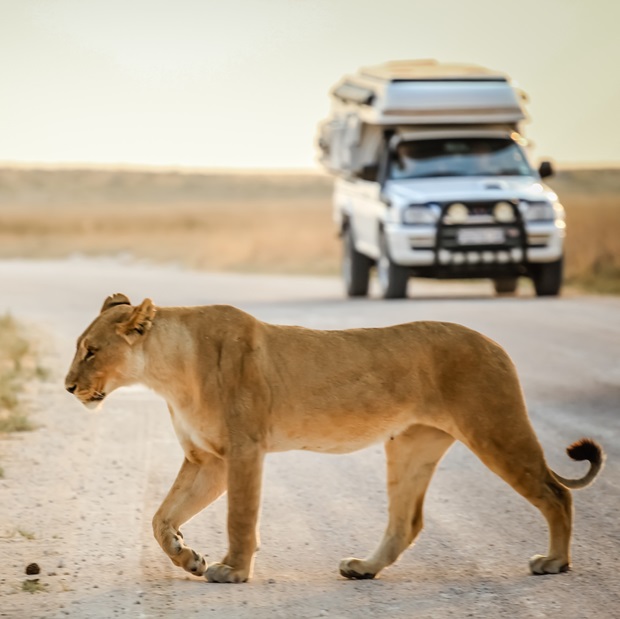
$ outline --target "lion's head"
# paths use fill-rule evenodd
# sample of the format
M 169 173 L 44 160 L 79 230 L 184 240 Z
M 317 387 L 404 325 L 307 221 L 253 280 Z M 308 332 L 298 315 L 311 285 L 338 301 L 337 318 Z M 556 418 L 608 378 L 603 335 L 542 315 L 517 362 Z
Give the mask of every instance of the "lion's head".
M 143 368 L 142 344 L 144 337 L 151 327 L 156 311 L 150 299 L 145 299 L 139 306 L 133 307 L 125 295 L 118 293 L 107 297 L 98 316 L 78 339 L 76 352 L 65 381 L 66 390 L 73 394 L 88 408 L 97 408 L 106 396 L 117 388 L 136 382 Z

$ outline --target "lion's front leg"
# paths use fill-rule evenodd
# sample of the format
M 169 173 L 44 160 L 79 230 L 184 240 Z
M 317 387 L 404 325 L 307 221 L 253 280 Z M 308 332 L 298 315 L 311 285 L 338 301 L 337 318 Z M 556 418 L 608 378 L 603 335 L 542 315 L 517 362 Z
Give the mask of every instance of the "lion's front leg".
M 259 510 L 264 453 L 254 446 L 240 453 L 231 452 L 228 467 L 228 519 L 229 551 L 220 563 L 211 564 L 206 572 L 206 577 L 210 582 L 231 583 L 246 582 L 251 575 L 253 558 L 258 546 L 257 527 Z
M 180 531 L 182 525 L 220 496 L 226 489 L 226 461 L 206 453 L 201 464 L 192 463 L 185 459 L 174 483 L 165 499 L 153 519 L 153 530 L 155 538 L 174 564 L 193 574 L 200 576 L 205 572 L 207 566 L 204 557 L 187 546 Z

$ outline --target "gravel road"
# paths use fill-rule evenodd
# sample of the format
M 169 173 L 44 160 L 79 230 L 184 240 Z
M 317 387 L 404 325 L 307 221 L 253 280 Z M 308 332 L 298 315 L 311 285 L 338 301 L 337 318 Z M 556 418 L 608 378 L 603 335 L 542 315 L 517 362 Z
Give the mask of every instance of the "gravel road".
M 39 430 L 0 441 L 0 459 L 5 473 L 0 482 L 0 617 L 109 617 L 359 618 L 529 617 L 598 618 L 620 617 L 620 420 L 620 299 L 583 296 L 539 300 L 524 293 L 518 298 L 493 298 L 490 285 L 412 281 L 408 301 L 344 300 L 338 279 L 208 274 L 128 262 L 78 259 L 46 262 L 0 261 L 0 314 L 9 311 L 45 335 L 54 379 L 29 392 Z M 580 476 L 584 469 L 567 458 L 564 447 L 584 435 L 602 442 L 608 456 L 607 466 L 593 487 L 576 492 L 572 571 L 556 576 L 530 577 L 526 563 L 530 555 L 547 550 L 547 530 L 541 515 L 459 444 L 453 448 L 441 464 L 427 497 L 424 529 L 416 545 L 377 580 L 353 582 L 339 577 L 337 567 L 342 556 L 362 556 L 377 545 L 386 521 L 383 454 L 381 445 L 345 457 L 293 452 L 268 456 L 261 521 L 262 548 L 257 556 L 253 580 L 245 585 L 214 585 L 188 575 L 170 563 L 151 536 L 151 518 L 173 480 L 182 458 L 164 402 L 143 388 L 126 389 L 111 396 L 100 413 L 87 412 L 61 386 L 77 336 L 94 317 L 106 295 L 123 291 L 135 302 L 149 296 L 159 305 L 233 304 L 266 321 L 330 329 L 391 324 L 423 319 L 455 321 L 484 332 L 507 348 L 519 369 L 533 422 L 552 467 L 565 476 Z M 185 539 L 215 562 L 226 549 L 224 497 L 184 527 Z M 23 582 L 38 577 L 39 594 L 22 591 Z M 26 565 L 35 562 L 42 568 L 39 576 L 25 576 Z

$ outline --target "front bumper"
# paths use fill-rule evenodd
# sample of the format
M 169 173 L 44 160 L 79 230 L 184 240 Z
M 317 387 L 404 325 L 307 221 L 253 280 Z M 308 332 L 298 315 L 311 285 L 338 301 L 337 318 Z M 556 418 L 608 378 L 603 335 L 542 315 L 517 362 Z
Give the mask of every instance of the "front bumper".
M 482 244 L 476 245 L 459 243 L 457 228 L 451 226 L 446 235 L 447 226 L 441 226 L 386 224 L 384 228 L 391 258 L 397 264 L 419 269 L 419 274 L 443 277 L 484 277 L 508 274 L 513 275 L 526 274 L 528 264 L 552 262 L 562 258 L 565 230 L 554 222 L 528 222 L 521 224 L 520 230 L 517 224 L 503 227 L 518 230 L 514 233 L 506 234 L 505 242 L 497 244 Z M 481 229 L 474 224 L 458 228 Z M 488 226 L 495 229 L 500 226 Z

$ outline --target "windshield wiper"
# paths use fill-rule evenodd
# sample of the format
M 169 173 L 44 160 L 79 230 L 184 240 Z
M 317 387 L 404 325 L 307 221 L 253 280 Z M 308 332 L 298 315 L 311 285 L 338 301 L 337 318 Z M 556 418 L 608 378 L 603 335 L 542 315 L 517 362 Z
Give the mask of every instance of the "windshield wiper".
M 526 176 L 518 169 L 513 168 L 511 169 L 501 169 L 498 171 L 494 172 L 495 177 L 496 176 Z
M 429 178 L 450 177 L 460 177 L 469 176 L 468 174 L 452 172 L 435 172 L 417 176 L 411 178 Z

